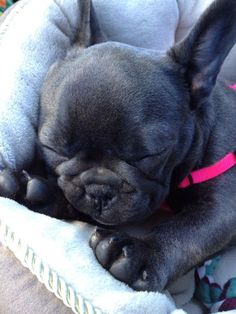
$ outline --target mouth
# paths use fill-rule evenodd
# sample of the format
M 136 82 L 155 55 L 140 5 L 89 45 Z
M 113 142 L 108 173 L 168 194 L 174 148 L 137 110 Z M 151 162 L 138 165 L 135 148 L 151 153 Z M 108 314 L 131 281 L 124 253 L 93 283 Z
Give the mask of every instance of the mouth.
M 117 224 L 112 223 L 104 221 L 100 219 L 96 219 L 98 218 L 94 219 L 94 221 L 98 223 L 98 224 L 103 226 L 107 228 L 108 227 L 117 227 Z
M 124 186 L 122 191 L 114 192 L 114 188 L 107 185 L 89 184 L 84 187 L 77 185 L 72 185 L 73 182 L 66 180 L 61 180 L 64 178 L 60 178 L 58 183 L 63 192 L 65 197 L 74 209 L 75 219 L 80 219 L 80 214 L 86 217 L 86 221 L 94 225 L 100 225 L 105 228 L 112 228 L 127 225 L 140 223 L 153 213 L 156 209 L 162 197 L 161 197 L 163 193 L 158 193 L 159 197 L 155 196 L 152 194 L 145 193 L 140 189 L 130 191 L 131 186 Z M 99 200 L 103 200 L 105 205 L 101 205 L 103 203 L 99 202 L 100 206 L 97 204 Z M 110 195 L 113 191 L 113 198 L 111 199 Z M 105 201 L 107 201 L 107 206 L 106 206 Z

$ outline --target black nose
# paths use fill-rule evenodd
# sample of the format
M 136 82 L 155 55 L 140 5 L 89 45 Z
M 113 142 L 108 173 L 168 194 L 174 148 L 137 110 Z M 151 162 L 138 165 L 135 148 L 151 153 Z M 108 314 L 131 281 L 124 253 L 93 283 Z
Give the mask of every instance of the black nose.
M 80 174 L 80 180 L 84 187 L 85 193 L 86 198 L 98 213 L 101 213 L 102 210 L 106 210 L 110 208 L 111 204 L 115 202 L 117 198 L 117 194 L 122 181 L 121 178 L 112 171 L 106 168 L 100 167 L 96 167 L 89 169 L 84 172 Z
M 105 210 L 109 208 L 111 204 L 115 202 L 117 198 L 117 192 L 113 187 L 106 185 L 94 184 L 90 184 L 86 186 L 85 187 L 86 197 L 89 202 L 91 202 L 95 209 L 99 211 Z

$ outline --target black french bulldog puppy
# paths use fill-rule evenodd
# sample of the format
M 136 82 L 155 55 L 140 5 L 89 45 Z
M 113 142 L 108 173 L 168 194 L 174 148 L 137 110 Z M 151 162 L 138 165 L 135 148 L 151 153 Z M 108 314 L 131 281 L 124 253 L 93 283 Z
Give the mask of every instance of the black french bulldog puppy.
M 236 93 L 217 78 L 223 61 L 236 41 L 236 0 L 216 0 L 204 14 L 185 40 L 175 46 L 164 56 L 160 56 L 157 52 L 114 42 L 104 42 L 93 11 L 90 15 L 89 2 L 84 1 L 87 17 L 91 15 L 91 24 L 85 23 L 81 39 L 82 45 L 75 45 L 63 60 L 58 61 L 49 71 L 42 90 L 39 132 L 39 141 L 45 163 L 55 176 L 59 187 L 55 191 L 56 212 L 49 206 L 47 214 L 63 218 L 78 218 L 81 212 L 96 222 L 114 229 L 98 229 L 92 236 L 90 244 L 99 262 L 115 277 L 137 290 L 161 291 L 172 281 L 226 246 L 236 234 L 236 167 L 209 181 L 179 190 L 178 185 L 191 171 L 211 165 L 236 149 Z M 136 238 L 115 230 L 118 225 L 143 221 L 157 211 L 161 203 L 167 199 L 176 215 L 156 226 L 147 236 Z M 30 203 L 34 190 L 27 186 L 27 180 L 23 180 L 29 195 L 20 199 Z M 16 185 L 13 195 L 17 199 L 20 194 L 16 176 L 7 172 Z M 41 180 L 34 177 L 35 186 L 40 188 Z M 86 49 L 81 47 L 94 44 Z

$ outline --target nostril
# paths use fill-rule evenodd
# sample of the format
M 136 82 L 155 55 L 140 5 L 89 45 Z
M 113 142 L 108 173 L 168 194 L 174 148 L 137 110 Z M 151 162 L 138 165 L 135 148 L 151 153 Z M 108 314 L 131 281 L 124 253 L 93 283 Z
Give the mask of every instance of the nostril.
M 95 205 L 99 205 L 100 204 L 100 200 L 97 198 L 93 198 L 93 200 L 95 204 Z
M 108 205 L 109 201 L 107 200 L 103 200 L 102 199 L 101 204 L 102 209 L 108 209 L 108 207 L 109 203 Z
M 108 194 L 104 194 L 104 199 L 108 201 L 112 200 L 114 196 L 114 194 L 110 193 L 106 193 Z
M 85 197 L 88 201 L 94 201 L 95 199 L 94 195 L 87 193 L 86 192 Z
M 116 201 L 117 197 L 116 195 L 108 195 L 108 196 L 103 198 L 102 203 L 102 208 L 106 210 L 106 209 L 110 208 L 110 205 Z

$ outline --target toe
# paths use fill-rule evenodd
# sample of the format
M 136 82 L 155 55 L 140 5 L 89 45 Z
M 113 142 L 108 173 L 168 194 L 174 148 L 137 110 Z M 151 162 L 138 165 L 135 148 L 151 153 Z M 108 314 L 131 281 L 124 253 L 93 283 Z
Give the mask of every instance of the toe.
M 112 231 L 100 228 L 97 227 L 94 232 L 91 236 L 89 243 L 90 247 L 94 250 L 97 246 L 100 241 L 105 237 L 110 235 Z
M 116 259 L 118 259 L 122 254 L 123 240 L 117 235 L 112 235 L 110 236 L 105 238 L 98 243 L 96 247 L 95 253 L 98 260 L 106 269 L 109 269 Z

